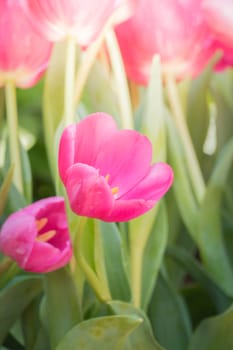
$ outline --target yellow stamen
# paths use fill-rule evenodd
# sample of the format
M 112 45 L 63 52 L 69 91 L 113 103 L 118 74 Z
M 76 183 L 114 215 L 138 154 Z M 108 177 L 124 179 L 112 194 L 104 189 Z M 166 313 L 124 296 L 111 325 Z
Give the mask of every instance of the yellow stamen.
M 111 190 L 111 191 L 113 194 L 117 194 L 119 191 L 119 187 L 113 187 Z
M 56 235 L 56 230 L 51 230 L 49 231 L 48 231 L 36 237 L 36 240 L 42 242 L 46 242 L 48 241 Z
M 45 228 L 46 223 L 47 225 L 48 219 L 46 218 L 41 218 L 40 220 L 36 220 L 36 225 L 37 231 L 40 231 L 44 226 Z
M 108 183 L 110 176 L 110 174 L 107 174 L 105 177 L 105 178 Z

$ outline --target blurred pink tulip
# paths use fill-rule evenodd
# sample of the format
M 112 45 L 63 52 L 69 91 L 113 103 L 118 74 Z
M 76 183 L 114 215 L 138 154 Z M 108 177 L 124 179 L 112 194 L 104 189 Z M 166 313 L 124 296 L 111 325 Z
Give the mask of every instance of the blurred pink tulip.
M 118 130 L 114 119 L 109 115 L 102 113 L 95 113 L 85 118 L 79 123 L 68 126 L 64 131 L 60 140 L 59 155 L 59 170 L 61 178 L 66 188 L 72 210 L 79 215 L 96 218 L 111 222 L 116 221 L 127 221 L 141 215 L 151 209 L 160 198 L 167 192 L 173 181 L 173 172 L 169 165 L 162 163 L 158 163 L 151 165 L 152 149 L 150 141 L 144 136 L 133 130 Z
M 48 65 L 51 49 L 51 43 L 39 36 L 32 27 L 19 4 L 20 1 L 0 0 L 0 87 L 5 84 L 6 80 L 10 80 L 15 82 L 16 86 L 25 88 L 30 87 L 36 83 L 39 79 Z
M 10 257 L 17 262 L 20 267 L 25 270 L 38 273 L 44 273 L 58 269 L 68 263 L 72 254 L 72 250 L 65 210 L 64 201 L 63 197 L 51 197 L 36 202 L 10 215 L 3 225 L 0 234 L 0 250 L 6 255 Z
M 233 48 L 233 0 L 226 0 L 222 1 L 216 0 L 203 0 L 202 4 L 202 8 L 204 12 L 205 18 L 209 26 L 214 33 L 217 39 L 229 47 Z
M 125 65 L 129 78 L 138 83 L 146 85 L 149 79 L 152 59 L 155 54 L 159 54 L 161 58 L 163 73 L 172 75 L 177 79 L 181 79 L 186 76 L 195 76 L 201 71 L 213 54 L 212 50 L 209 49 L 211 40 L 208 27 L 203 18 L 203 14 L 201 8 L 201 0 L 192 0 L 188 1 L 180 0 L 138 0 L 135 14 L 130 19 L 116 27 L 116 31 Z
M 88 46 L 92 41 L 96 39 L 109 17 L 114 14 L 116 15 L 116 22 L 119 22 L 128 18 L 131 13 L 135 0 L 103 0 L 99 1 L 95 0 L 68 0 L 46 0 L 20 0 L 20 1 L 31 20 L 41 35 L 54 42 L 59 41 L 68 36 L 72 36 L 76 38 L 78 44 L 84 47 Z

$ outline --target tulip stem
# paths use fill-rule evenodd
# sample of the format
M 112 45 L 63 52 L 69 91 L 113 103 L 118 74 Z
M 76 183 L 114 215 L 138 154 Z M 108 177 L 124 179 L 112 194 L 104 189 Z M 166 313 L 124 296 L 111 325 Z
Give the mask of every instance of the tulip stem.
M 17 103 L 16 94 L 16 90 L 15 85 L 13 81 L 8 80 L 5 85 L 5 94 L 6 104 L 7 118 L 9 138 L 10 154 L 11 161 L 14 165 L 14 169 L 13 180 L 15 185 L 20 193 L 23 193 L 23 189 L 22 172 L 21 166 L 20 147 L 19 143 L 18 120 Z
M 206 187 L 200 167 L 193 145 L 185 119 L 185 118 L 180 102 L 177 90 L 176 82 L 172 76 L 168 75 L 166 78 L 166 87 L 168 99 L 173 113 L 174 119 L 182 141 L 186 154 L 186 160 L 194 190 L 198 201 L 201 202 L 204 196 Z
M 115 34 L 113 30 L 109 30 L 106 36 L 106 42 L 108 47 L 108 51 L 111 61 L 113 72 L 115 76 L 116 82 L 116 91 L 117 91 L 120 108 L 120 112 L 122 121 L 122 127 L 128 129 L 133 129 L 133 123 L 134 125 L 133 118 L 132 109 L 130 97 L 128 84 L 126 76 L 123 62 L 118 44 Z
M 64 116 L 65 126 L 66 126 L 73 123 L 75 118 L 74 97 L 74 81 L 75 77 L 76 55 L 76 47 L 77 45 L 74 37 L 71 36 L 67 38 L 66 58 L 65 77 L 64 98 Z
M 99 299 L 104 302 L 111 300 L 111 296 L 109 292 L 108 288 L 106 288 L 105 284 L 102 284 L 96 274 L 89 265 L 86 260 L 82 252 L 82 237 L 84 230 L 84 229 L 86 222 L 86 218 L 79 218 L 80 222 L 79 227 L 76 233 L 75 240 L 75 250 L 77 262 L 81 268 L 87 280 L 92 287 Z

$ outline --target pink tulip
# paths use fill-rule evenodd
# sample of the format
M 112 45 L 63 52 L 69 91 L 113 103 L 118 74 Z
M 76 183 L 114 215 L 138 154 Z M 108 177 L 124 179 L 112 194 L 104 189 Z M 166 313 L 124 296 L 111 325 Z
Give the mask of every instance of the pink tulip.
M 39 36 L 32 27 L 19 4 L 20 1 L 0 0 L 0 86 L 4 85 L 7 80 L 13 80 L 17 86 L 26 88 L 35 84 L 39 79 L 48 65 L 51 49 L 51 43 Z
M 85 118 L 79 123 L 68 126 L 64 131 L 60 140 L 59 155 L 59 170 L 61 178 L 66 188 L 72 210 L 78 215 L 101 219 L 105 221 L 126 221 L 141 215 L 151 209 L 160 198 L 167 192 L 173 181 L 173 173 L 169 165 L 162 163 L 158 163 L 151 165 L 152 149 L 150 141 L 144 136 L 133 130 L 118 130 L 114 119 L 109 115 L 102 113 L 95 113 Z
M 3 225 L 0 234 L 0 250 L 6 255 L 10 257 L 17 262 L 19 266 L 25 270 L 38 273 L 45 273 L 59 268 L 68 263 L 72 255 L 72 251 L 67 222 L 63 197 L 51 197 L 36 202 L 10 215 Z
M 20 0 L 25 10 L 35 26 L 42 35 L 51 41 L 59 41 L 68 36 L 72 36 L 76 38 L 78 44 L 84 47 L 88 46 L 98 35 L 104 26 L 109 17 L 116 12 L 116 21 L 118 22 L 127 18 L 131 13 L 133 4 L 135 0 L 103 0 L 99 1 L 95 0 L 55 0 Z
M 147 85 L 150 75 L 151 65 L 152 59 L 155 54 L 159 54 L 161 58 L 163 73 L 173 75 L 176 79 L 181 79 L 187 76 L 194 76 L 198 74 L 208 62 L 213 53 L 209 48 L 211 40 L 208 27 L 204 20 L 201 8 L 201 0 L 191 0 L 187 1 L 179 0 L 138 0 L 135 14 L 130 19 L 116 27 L 116 31 L 124 61 L 127 73 L 130 79 L 140 84 Z
M 209 26 L 214 33 L 218 40 L 219 40 L 226 45 L 233 48 L 233 0 L 226 0 L 222 1 L 216 0 L 204 0 L 202 6 L 204 12 L 205 18 Z

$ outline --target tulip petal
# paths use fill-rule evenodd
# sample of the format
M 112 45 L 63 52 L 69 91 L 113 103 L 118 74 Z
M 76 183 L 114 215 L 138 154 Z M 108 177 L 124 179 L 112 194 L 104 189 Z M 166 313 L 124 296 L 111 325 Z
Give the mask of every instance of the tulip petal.
M 101 218 L 108 215 L 112 208 L 114 200 L 112 193 L 107 181 L 104 177 L 100 175 L 98 170 L 88 165 L 78 163 L 68 169 L 65 184 L 69 199 L 72 210 L 79 215 L 91 217 L 96 218 Z
M 45 242 L 35 242 L 32 250 L 30 255 L 24 265 L 20 266 L 26 270 L 31 271 L 38 273 L 46 273 L 53 270 L 57 269 L 63 266 L 70 260 L 72 253 L 71 244 L 68 240 L 62 250 L 58 249 L 57 247 Z
M 136 185 L 147 173 L 149 169 L 152 156 L 152 149 L 151 144 L 146 137 L 133 130 L 122 130 L 113 134 L 112 136 L 101 149 L 97 157 L 95 165 L 96 168 L 100 169 L 100 174 L 104 176 L 109 175 L 109 183 L 111 187 L 118 187 L 119 191 L 118 195 L 119 197 Z
M 157 163 L 151 166 L 150 170 L 143 180 L 141 181 L 133 188 L 127 193 L 123 195 L 120 199 L 139 199 L 143 198 L 144 200 L 149 201 L 147 200 L 157 201 L 167 192 L 171 185 L 173 181 L 173 172 L 170 166 L 164 163 Z
M 59 151 L 59 171 L 63 182 L 65 182 L 66 172 L 69 167 L 75 163 L 84 163 L 90 165 L 94 165 L 98 154 L 100 150 L 104 145 L 107 140 L 116 132 L 117 128 L 116 124 L 113 118 L 108 115 L 104 113 L 96 113 L 90 115 L 77 124 L 68 126 L 64 131 L 61 138 L 60 142 Z

